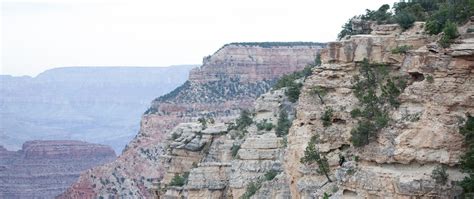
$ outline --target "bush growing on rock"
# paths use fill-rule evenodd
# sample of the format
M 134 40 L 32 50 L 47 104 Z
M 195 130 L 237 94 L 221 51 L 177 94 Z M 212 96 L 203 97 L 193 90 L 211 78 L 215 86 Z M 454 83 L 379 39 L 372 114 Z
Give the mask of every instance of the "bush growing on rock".
M 465 138 L 465 142 L 467 146 L 467 150 L 465 154 L 461 158 L 461 167 L 464 172 L 469 175 L 463 179 L 460 184 L 466 194 L 467 197 L 474 197 L 474 119 L 471 115 L 467 115 L 467 119 L 464 125 L 460 126 L 459 131 Z
M 327 180 L 332 183 L 332 181 L 329 176 L 330 169 L 329 166 L 328 161 L 326 157 L 322 155 L 316 147 L 317 139 L 317 137 L 312 137 L 307 146 L 304 152 L 304 156 L 300 159 L 300 162 L 304 164 L 311 164 L 316 163 L 318 166 L 318 173 L 319 173 L 326 176 Z
M 403 46 L 399 46 L 394 49 L 393 49 L 390 51 L 394 54 L 406 54 L 409 50 L 413 48 L 413 46 L 405 45 L 401 45 Z
M 268 131 L 272 130 L 274 127 L 274 125 L 266 119 L 263 120 L 256 124 L 257 128 L 259 131 L 263 130 Z
M 445 25 L 443 29 L 443 35 L 439 42 L 440 45 L 445 48 L 449 47 L 450 45 L 456 37 L 458 37 L 457 25 L 448 20 Z
M 448 180 L 448 176 L 449 176 L 446 171 L 447 170 L 445 166 L 443 166 L 437 165 L 433 171 L 432 170 L 431 178 L 435 180 L 436 183 L 444 185 L 446 184 Z
M 242 199 L 249 199 L 260 189 L 262 185 L 262 181 L 260 180 L 255 181 L 257 182 L 251 182 L 247 185 L 246 190 L 246 192 L 239 198 Z
M 353 92 L 357 99 L 359 100 L 360 106 L 351 111 L 351 116 L 358 119 L 358 123 L 356 127 L 351 130 L 351 140 L 353 145 L 357 147 L 361 147 L 368 144 L 370 138 L 375 137 L 377 132 L 388 125 L 389 119 L 388 112 L 390 107 L 397 108 L 399 105 L 398 96 L 402 93 L 406 86 L 406 82 L 403 77 L 390 77 L 386 66 L 381 64 L 370 64 L 365 58 L 360 67 L 360 75 L 354 76 L 354 81 Z
M 328 127 L 328 126 L 332 125 L 333 110 L 330 106 L 328 109 L 327 107 L 321 117 L 322 122 L 324 127 Z
M 288 118 L 288 114 L 285 110 L 281 110 L 279 114 L 279 117 L 275 132 L 278 137 L 282 137 L 288 134 L 288 132 L 291 126 L 291 122 Z
M 264 176 L 265 178 L 265 180 L 269 181 L 273 180 L 276 176 L 277 174 L 278 176 L 278 172 L 274 170 L 270 170 L 266 172 Z
M 178 174 L 174 174 L 176 175 L 174 176 L 169 184 L 169 186 L 184 186 L 187 182 L 189 174 L 189 172 L 185 172 L 182 176 Z

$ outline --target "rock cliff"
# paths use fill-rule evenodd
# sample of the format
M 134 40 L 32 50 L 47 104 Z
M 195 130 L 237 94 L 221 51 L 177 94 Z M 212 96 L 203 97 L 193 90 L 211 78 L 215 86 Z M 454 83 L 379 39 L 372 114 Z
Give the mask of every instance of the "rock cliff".
M 329 43 L 321 52 L 322 66 L 314 68 L 310 77 L 294 80 L 303 84 L 299 100 L 292 104 L 285 94 L 289 88 L 267 91 L 272 83 L 250 75 L 231 75 L 245 72 L 231 72 L 233 58 L 221 58 L 220 51 L 224 50 L 235 51 L 236 46 L 227 46 L 216 53 L 216 57 L 206 57 L 203 66 L 190 74 L 191 78 L 186 84 L 168 95 L 156 99 L 142 121 L 142 130 L 118 161 L 82 175 L 80 181 L 60 197 L 71 198 L 105 196 L 130 197 L 201 198 L 322 198 L 326 196 L 332 198 L 454 198 L 462 195 L 462 189 L 456 184 L 466 176 L 459 169 L 460 156 L 465 152 L 464 138 L 458 131 L 467 114 L 474 115 L 474 54 L 473 35 L 466 30 L 474 29 L 474 20 L 459 28 L 461 35 L 450 48 L 441 48 L 436 42 L 440 36 L 429 36 L 423 32 L 424 23 L 418 22 L 410 29 L 402 32 L 397 25 L 371 25 L 372 33 L 363 35 L 354 35 L 341 41 Z M 327 164 L 327 177 L 317 164 L 301 163 L 312 143 L 319 155 L 314 159 L 324 159 Z M 442 183 L 433 175 L 433 171 L 445 167 L 447 178 Z M 292 120 L 288 135 L 281 133 L 282 124 Z M 241 112 L 241 117 L 235 118 L 239 108 L 250 108 L 251 113 Z M 225 63 L 226 69 L 214 70 L 212 66 L 217 63 Z M 212 117 L 216 120 L 198 120 L 206 117 Z M 243 65 L 247 61 L 238 60 Z M 252 98 L 261 95 L 256 101 Z M 248 71 L 250 67 L 241 67 Z
M 214 143 L 221 143 L 220 145 L 207 147 L 226 148 L 230 145 L 219 137 L 220 133 L 208 135 L 203 132 L 198 139 L 196 134 L 202 127 L 190 125 L 188 130 L 182 130 L 187 137 L 182 139 L 192 143 L 182 146 L 169 145 L 167 133 L 180 123 L 196 121 L 200 117 L 213 117 L 218 124 L 230 120 L 238 115 L 241 109 L 252 108 L 256 98 L 269 90 L 278 77 L 293 71 L 300 70 L 309 64 L 314 63 L 315 58 L 319 51 L 324 45 L 319 43 L 235 43 L 226 45 L 211 56 L 204 58 L 204 64 L 199 68 L 191 71 L 189 80 L 184 84 L 170 93 L 154 100 L 151 106 L 142 117 L 141 128 L 134 140 L 130 142 L 121 156 L 114 162 L 94 169 L 82 174 L 78 182 L 58 198 L 92 198 L 100 196 L 131 197 L 151 197 L 156 194 L 161 184 L 169 182 L 174 173 L 189 170 L 193 163 L 204 157 L 199 150 L 204 145 Z M 224 172 L 229 167 L 225 164 L 220 166 L 206 168 L 210 170 L 216 170 Z M 184 165 L 169 168 L 170 161 Z M 209 159 L 226 158 L 226 155 L 217 155 Z M 170 153 L 170 146 L 179 148 Z M 221 126 L 216 128 L 225 128 Z
M 292 198 L 302 198 L 321 197 L 325 194 L 332 194 L 332 198 L 453 198 L 463 191 L 454 184 L 464 177 L 458 167 L 460 155 L 464 152 L 464 138 L 459 132 L 459 122 L 469 114 L 474 114 L 474 82 L 473 75 L 474 67 L 471 38 L 465 31 L 461 31 L 463 36 L 451 48 L 443 49 L 436 44 L 437 37 L 423 34 L 423 23 L 416 23 L 414 28 L 402 33 L 395 25 L 377 25 L 371 35 L 357 35 L 343 41 L 330 43 L 322 52 L 323 65 L 313 71 L 313 75 L 305 81 L 297 108 L 297 115 L 288 137 L 288 147 L 285 159 L 285 171 L 289 179 Z M 388 65 L 388 74 L 405 79 L 406 86 L 395 99 L 399 104 L 388 111 L 389 121 L 365 147 L 354 147 L 350 137 L 359 121 L 351 114 L 361 103 L 354 93 L 356 80 L 355 76 L 359 75 L 365 58 L 372 63 L 382 63 Z M 300 163 L 309 139 L 316 136 L 319 140 L 318 148 L 328 159 L 332 181 L 328 183 L 325 177 L 311 172 L 315 168 Z M 444 185 L 438 183 L 430 176 L 437 165 L 447 165 L 448 182 Z M 326 89 L 327 93 L 324 97 L 324 101 L 319 100 L 311 91 L 314 87 Z M 328 108 L 333 110 L 330 121 L 333 125 L 325 126 L 321 119 Z M 392 50 L 404 45 L 410 45 L 412 50 L 399 54 L 394 54 Z M 473 26 L 472 21 L 465 26 Z
M 77 141 L 29 141 L 24 143 L 22 149 L 18 151 L 9 151 L 0 146 L 0 198 L 52 198 L 66 190 L 72 183 L 78 179 L 80 173 L 86 170 L 104 163 L 112 161 L 115 157 L 115 152 L 109 147 L 103 145 L 93 144 Z

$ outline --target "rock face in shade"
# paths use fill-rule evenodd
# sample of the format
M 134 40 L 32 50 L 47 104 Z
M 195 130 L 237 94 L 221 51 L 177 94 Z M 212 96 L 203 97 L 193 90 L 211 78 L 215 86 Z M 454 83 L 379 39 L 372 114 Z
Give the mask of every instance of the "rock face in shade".
M 154 100 L 150 108 L 142 118 L 140 131 L 133 141 L 129 143 L 123 154 L 114 162 L 94 169 L 82 175 L 80 179 L 64 194 L 59 198 L 93 198 L 98 196 L 141 197 L 153 197 L 153 191 L 163 179 L 169 173 L 161 161 L 165 152 L 165 147 L 166 134 L 179 123 L 196 121 L 199 117 L 206 116 L 213 117 L 218 122 L 223 122 L 234 118 L 243 109 L 252 108 L 257 97 L 268 91 L 273 83 L 281 76 L 297 70 L 301 70 L 306 66 L 313 63 L 317 54 L 324 44 L 316 43 L 281 43 L 277 45 L 268 45 L 268 43 L 238 43 L 226 45 L 211 56 L 205 58 L 202 66 L 198 69 L 192 70 L 188 81 L 180 87 L 168 94 Z M 193 156 L 194 151 L 182 155 Z M 189 149 L 195 148 L 195 145 L 188 145 Z
M 18 151 L 9 151 L 0 146 L 0 198 L 53 198 L 66 190 L 71 184 L 77 180 L 81 172 L 91 168 L 114 160 L 116 156 L 114 150 L 108 146 L 96 144 L 92 144 L 80 141 L 29 141 L 24 143 L 22 149 Z

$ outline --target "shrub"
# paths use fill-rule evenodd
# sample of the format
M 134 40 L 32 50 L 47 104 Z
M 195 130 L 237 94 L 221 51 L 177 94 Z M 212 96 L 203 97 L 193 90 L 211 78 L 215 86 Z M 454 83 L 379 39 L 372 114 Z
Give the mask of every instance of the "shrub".
M 351 116 L 354 118 L 358 118 L 358 123 L 356 127 L 351 130 L 351 141 L 354 146 L 359 147 L 367 145 L 370 138 L 375 136 L 378 131 L 388 125 L 389 120 L 388 109 L 391 106 L 396 108 L 399 106 L 398 96 L 400 95 L 406 86 L 406 81 L 401 77 L 390 77 L 385 65 L 377 64 L 371 64 L 365 59 L 362 63 L 360 69 L 360 76 L 354 76 L 355 83 L 353 87 L 353 92 L 360 102 L 360 106 L 351 111 Z
M 319 52 L 316 56 L 314 63 L 314 66 L 321 66 L 322 62 L 321 59 L 321 55 Z M 310 73 L 308 76 L 311 75 Z
M 459 131 L 465 138 L 465 142 L 467 146 L 467 150 L 465 154 L 461 157 L 461 169 L 469 175 L 463 179 L 460 184 L 467 196 L 474 196 L 474 119 L 471 115 L 467 115 L 467 120 L 463 125 L 459 127 Z
M 263 183 L 259 180 L 256 181 L 258 182 L 251 182 L 247 185 L 246 190 L 246 192 L 239 198 L 242 199 L 249 199 L 261 188 L 262 184 Z
M 433 76 L 429 75 L 428 75 L 426 79 L 428 83 L 433 84 L 431 83 L 435 83 L 434 82 Z
M 270 170 L 266 172 L 264 176 L 265 178 L 265 180 L 269 181 L 273 180 L 276 176 L 277 174 L 278 176 L 278 172 L 274 170 Z
M 175 174 L 175 175 L 172 179 L 169 184 L 169 186 L 184 186 L 187 182 L 189 174 L 189 172 L 185 172 L 182 176 L 178 174 Z
M 205 129 L 207 128 L 207 123 L 206 118 L 202 117 L 198 119 L 198 122 L 201 123 L 201 124 L 204 130 Z
M 407 11 L 402 11 L 401 13 L 395 16 L 395 19 L 396 21 L 400 26 L 403 30 L 406 30 L 412 27 L 416 19 L 416 18 L 414 15 Z
M 308 143 L 308 145 L 305 150 L 304 152 L 304 156 L 300 159 L 300 162 L 304 164 L 311 164 L 316 163 L 318 166 L 318 173 L 325 175 L 328 181 L 332 183 L 332 181 L 329 176 L 330 169 L 329 166 L 327 158 L 321 155 L 319 151 L 316 147 L 317 138 L 313 137 Z
M 235 124 L 231 123 L 228 127 L 228 130 L 238 130 L 243 131 L 249 126 L 253 123 L 252 114 L 247 110 L 241 110 L 239 118 L 236 119 L 236 123 Z
M 232 148 L 231 146 L 231 154 L 234 159 L 236 157 L 241 146 L 236 144 L 233 144 Z
M 288 86 L 286 91 L 285 92 L 290 102 L 295 102 L 299 99 L 300 91 L 303 85 L 302 83 L 293 83 Z
M 436 166 L 434 170 L 432 171 L 431 178 L 435 180 L 436 183 L 440 184 L 445 185 L 448 179 L 448 174 L 446 173 L 446 169 L 447 170 L 445 166 L 438 166 L 440 165 Z
M 291 122 L 288 118 L 288 114 L 285 110 L 281 110 L 279 114 L 279 118 L 277 124 L 275 132 L 278 137 L 281 137 L 287 135 L 290 127 L 291 127 Z
M 396 48 L 391 50 L 392 53 L 395 54 L 406 54 L 409 50 L 413 48 L 413 46 L 403 45 L 404 46 L 399 46 Z
M 333 109 L 329 107 L 330 108 L 326 108 L 320 119 L 321 119 L 324 127 L 328 127 L 328 126 L 332 125 Z
M 450 45 L 456 37 L 458 37 L 457 25 L 448 20 L 444 26 L 443 31 L 444 34 L 443 35 L 439 42 L 440 45 L 445 48 L 449 47 Z
M 327 94 L 327 90 L 324 88 L 320 86 L 315 86 L 310 89 L 309 94 L 313 96 L 317 96 L 320 100 L 323 105 L 324 103 L 323 97 Z
M 265 119 L 260 122 L 256 124 L 257 128 L 259 131 L 263 130 L 268 131 L 272 130 L 274 127 L 275 126 L 271 123 L 266 120 L 268 119 Z
M 353 35 L 354 31 L 352 29 L 352 20 L 356 17 L 354 17 L 350 19 L 341 27 L 342 29 L 338 35 L 338 40 L 340 40 L 345 37 L 349 35 Z

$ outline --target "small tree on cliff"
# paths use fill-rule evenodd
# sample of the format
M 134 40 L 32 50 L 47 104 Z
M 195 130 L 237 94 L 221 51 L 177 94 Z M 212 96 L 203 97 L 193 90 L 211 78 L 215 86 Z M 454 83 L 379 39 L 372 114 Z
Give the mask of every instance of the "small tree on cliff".
M 461 186 L 464 190 L 468 198 L 474 196 L 474 119 L 471 115 L 467 115 L 467 120 L 464 125 L 459 128 L 460 133 L 465 136 L 465 142 L 467 146 L 467 151 L 461 159 L 461 167 L 463 171 L 469 174 L 467 177 L 466 176 L 462 182 L 461 180 Z
M 304 164 L 310 164 L 317 163 L 318 167 L 318 173 L 325 175 L 328 181 L 332 183 L 332 181 L 329 176 L 330 169 L 329 166 L 328 161 L 326 157 L 322 155 L 316 147 L 317 139 L 317 137 L 312 137 L 308 144 L 308 145 L 305 150 L 304 155 L 301 159 L 300 162 Z

